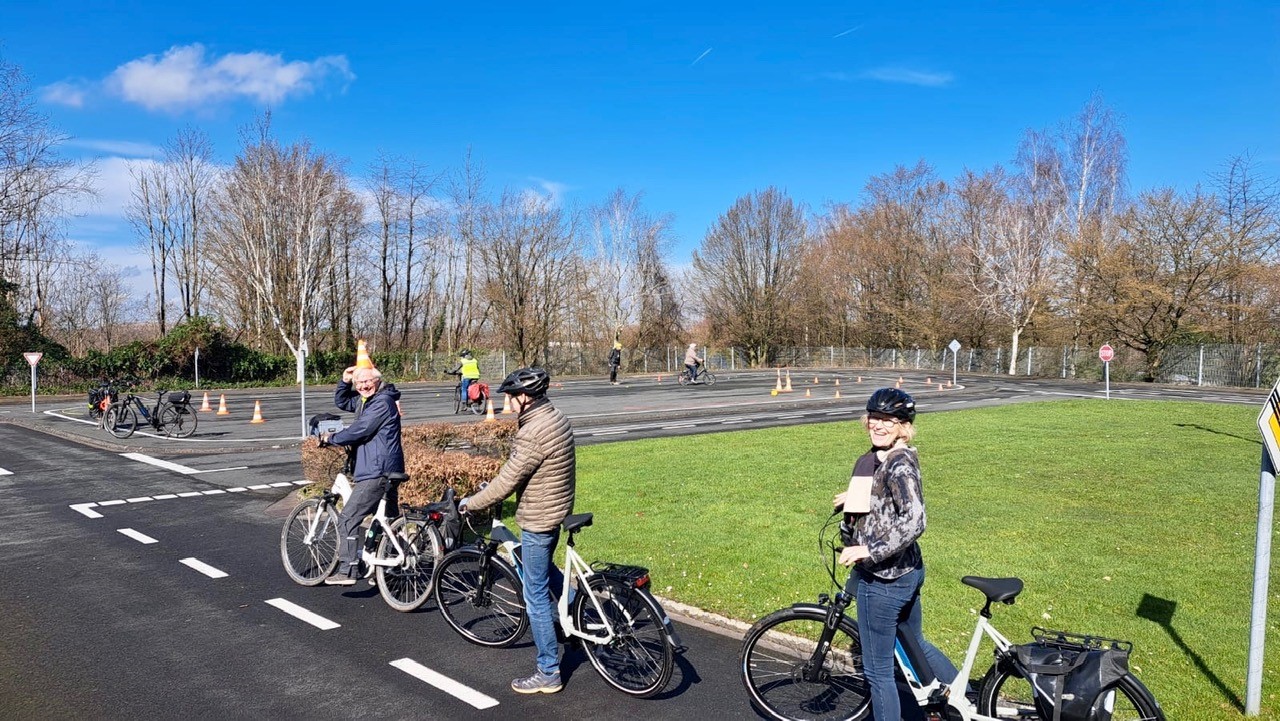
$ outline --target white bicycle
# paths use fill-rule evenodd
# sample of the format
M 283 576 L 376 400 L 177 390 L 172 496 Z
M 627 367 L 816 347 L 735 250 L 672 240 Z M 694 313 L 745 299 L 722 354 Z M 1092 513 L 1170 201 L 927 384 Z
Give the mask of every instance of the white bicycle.
M 607 683 L 619 691 L 638 697 L 650 697 L 663 691 L 673 674 L 675 652 L 684 648 L 667 614 L 648 590 L 650 579 L 646 568 L 605 563 L 587 564 L 575 549 L 575 534 L 592 523 L 592 513 L 571 515 L 562 524 L 567 536 L 563 585 L 557 602 L 560 630 L 566 639 L 581 641 L 591 664 Z M 515 643 L 529 626 L 522 590 L 523 570 L 519 539 L 499 520 L 494 520 L 489 535 L 449 553 L 438 567 L 435 592 L 436 603 L 447 623 L 468 641 L 485 646 L 504 647 Z
M 367 577 L 374 576 L 383 600 L 396 611 L 408 612 L 419 608 L 431 594 L 435 568 L 449 544 L 440 530 L 457 512 L 452 489 L 447 489 L 443 501 L 421 508 L 405 507 L 400 515 L 392 519 L 387 516 L 388 496 L 409 477 L 402 473 L 388 474 L 388 489 L 377 506 L 361 554 Z M 280 539 L 280 551 L 284 568 L 292 580 L 304 586 L 316 586 L 333 573 L 338 564 L 338 513 L 353 491 L 345 473 L 338 473 L 331 489 L 319 497 L 304 500 L 293 509 L 285 520 Z
M 845 720 L 870 718 L 869 686 L 863 672 L 860 640 L 856 621 L 844 613 L 855 600 L 835 576 L 837 545 L 824 535 L 840 517 L 834 514 L 820 533 L 820 545 L 832 549 L 827 571 L 838 590 L 834 598 L 822 593 L 817 604 L 800 603 L 768 615 L 755 624 L 745 636 L 740 659 L 741 676 L 754 706 L 768 717 L 785 721 L 806 719 Z M 1069 670 L 1065 665 L 1047 668 L 1021 661 L 1016 647 L 990 623 L 992 603 L 1012 604 L 1024 586 L 1018 578 L 995 579 L 966 576 L 962 582 L 982 592 L 986 598 L 959 673 L 952 683 L 944 684 L 934 677 L 922 650 L 914 641 L 900 636 L 894 650 L 900 680 L 905 680 L 919 705 L 929 718 L 945 721 L 1055 720 L 1055 705 L 1062 702 L 1063 677 L 1047 675 Z M 1164 714 L 1148 689 L 1126 669 L 1091 699 L 1085 717 L 1093 721 L 1164 721 Z M 1126 654 L 1131 645 L 1109 639 L 1036 629 L 1037 642 L 1051 652 L 1057 650 L 1054 662 L 1061 664 L 1067 657 L 1085 659 L 1090 651 L 1105 651 L 1120 643 Z M 979 682 L 975 697 L 967 693 L 980 645 L 985 637 L 994 644 L 995 661 Z

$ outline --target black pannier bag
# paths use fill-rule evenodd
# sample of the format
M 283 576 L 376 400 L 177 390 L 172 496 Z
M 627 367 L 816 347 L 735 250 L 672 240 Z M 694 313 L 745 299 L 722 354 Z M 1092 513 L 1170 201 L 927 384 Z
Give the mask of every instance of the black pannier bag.
M 1037 628 L 1033 628 L 1034 643 L 1014 646 L 1016 659 L 1032 687 L 1037 711 L 1044 721 L 1111 721 L 1111 709 L 1107 707 L 1113 686 L 1128 673 L 1128 659 L 1132 646 L 1129 642 Z
M 191 397 L 189 391 L 182 391 L 169 392 L 168 396 L 168 400 L 170 404 L 177 406 L 185 405 L 189 404 Z

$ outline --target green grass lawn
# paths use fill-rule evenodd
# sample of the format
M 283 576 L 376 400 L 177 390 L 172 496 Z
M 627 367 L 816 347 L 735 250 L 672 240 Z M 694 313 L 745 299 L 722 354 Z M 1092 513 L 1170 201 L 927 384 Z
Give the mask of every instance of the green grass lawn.
M 1261 446 L 1255 423 L 1259 408 L 1198 403 L 1077 400 L 925 414 L 917 420 L 929 526 L 922 542 L 928 571 L 924 600 L 927 636 L 959 663 L 983 597 L 958 581 L 962 575 L 1019 576 L 1027 586 L 1015 605 L 996 608 L 995 625 L 1016 642 L 1026 640 L 1032 624 L 1133 640 L 1132 668 L 1160 700 L 1170 719 L 1229 719 L 1243 717 Z M 844 488 L 854 459 L 869 446 L 859 424 L 846 422 L 588 446 L 578 450 L 578 511 L 594 512 L 597 524 L 580 536 L 579 549 L 588 558 L 647 565 L 658 594 L 748 622 L 796 601 L 812 601 L 829 587 L 816 543 L 833 495 Z M 1268 663 L 1264 664 L 1263 718 L 1280 718 L 1280 543 L 1271 571 Z M 990 651 L 984 648 L 975 675 L 985 670 Z

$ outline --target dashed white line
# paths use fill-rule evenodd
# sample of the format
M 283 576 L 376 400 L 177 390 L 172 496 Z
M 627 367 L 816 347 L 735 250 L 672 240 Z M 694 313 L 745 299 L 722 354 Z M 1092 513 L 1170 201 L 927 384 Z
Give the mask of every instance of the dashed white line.
M 120 455 L 126 458 L 140 462 L 178 472 L 187 475 L 197 474 L 201 472 L 200 470 L 179 464 L 159 459 L 139 453 L 125 453 Z
M 131 528 L 120 528 L 118 532 L 143 544 L 151 544 L 158 543 L 157 540 Z
M 224 494 L 227 492 L 222 489 L 213 489 L 209 490 L 202 491 L 202 495 L 215 495 Z
M 127 501 L 120 499 L 115 500 L 101 501 L 97 505 L 101 507 L 120 505 L 127 503 Z
M 83 503 L 81 504 L 74 504 L 70 505 L 70 508 L 83 515 L 89 518 L 102 518 L 102 515 L 90 509 L 99 505 L 96 503 Z
M 590 434 L 593 436 L 605 436 L 623 434 L 629 432 L 625 430 L 613 430 L 611 431 L 605 431 L 597 432 Z
M 6 469 L 2 468 L 0 468 L 0 476 L 10 475 L 14 474 L 10 471 Z
M 732 419 L 726 420 L 720 422 L 721 425 L 744 423 L 748 423 L 752 421 L 752 419 Z
M 154 500 L 152 496 L 143 496 L 141 497 L 129 498 L 125 500 L 129 503 L 134 503 L 143 502 L 147 501 Z
M 805 414 L 795 414 L 793 415 L 784 415 L 774 416 L 774 420 L 783 420 L 803 418 Z
M 322 630 L 328 630 L 339 628 L 341 624 L 336 623 L 282 598 L 275 598 L 264 601 L 269 605 L 277 608 L 282 611 Z
M 276 483 L 268 484 L 269 486 L 274 488 L 285 487 L 289 487 L 295 484 L 292 482 L 278 482 Z
M 177 498 L 177 494 L 165 494 L 161 495 L 152 496 L 153 500 L 164 500 Z
M 485 709 L 500 705 L 497 700 L 443 675 L 409 658 L 402 658 L 389 663 L 394 667 L 471 705 L 477 709 Z
M 248 490 L 247 488 L 243 487 L 234 487 L 226 489 L 228 493 L 233 493 L 244 492 Z
M 663 426 L 660 428 L 664 429 L 673 429 L 694 428 L 698 424 L 690 423 L 684 424 L 679 424 Z
M 213 579 L 227 577 L 228 574 L 216 568 L 202 562 L 192 557 L 179 560 L 181 563 Z
M 270 485 L 264 484 L 254 485 L 248 487 L 248 489 L 253 490 L 262 490 L 270 488 Z
M 185 498 L 199 496 L 203 495 L 203 493 L 198 491 L 188 492 L 179 493 L 176 495 L 180 498 Z

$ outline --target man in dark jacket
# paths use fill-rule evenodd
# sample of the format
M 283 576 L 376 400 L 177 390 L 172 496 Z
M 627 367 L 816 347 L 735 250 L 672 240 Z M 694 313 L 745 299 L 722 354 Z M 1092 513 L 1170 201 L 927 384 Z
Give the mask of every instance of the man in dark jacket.
M 545 396 L 550 376 L 541 368 L 522 368 L 511 373 L 497 390 L 509 395 L 517 415 L 518 429 L 513 439 L 510 456 L 497 475 L 486 487 L 460 502 L 460 509 L 478 511 L 500 503 L 513 493 L 517 493 L 516 521 L 522 531 L 523 591 L 531 629 L 537 652 L 537 672 L 530 677 L 513 680 L 512 689 L 519 693 L 556 693 L 562 688 L 559 666 L 559 650 L 555 630 L 557 622 L 553 593 L 562 588 L 563 576 L 555 566 L 552 557 L 558 542 L 561 524 L 573 509 L 576 481 L 576 456 L 572 428 L 567 418 Z
M 323 434 L 322 443 L 349 446 L 354 450 L 355 458 L 352 492 L 338 519 L 340 565 L 334 575 L 325 580 L 326 585 L 354 585 L 359 575 L 360 542 L 359 531 L 364 518 L 374 511 L 389 486 L 388 473 L 403 472 L 405 467 L 401 438 L 401 423 L 396 403 L 402 394 L 391 384 L 383 384 L 381 374 L 376 368 L 359 368 L 354 366 L 346 369 L 335 393 L 335 405 L 342 410 L 355 412 L 356 416 L 352 424 L 339 432 Z

